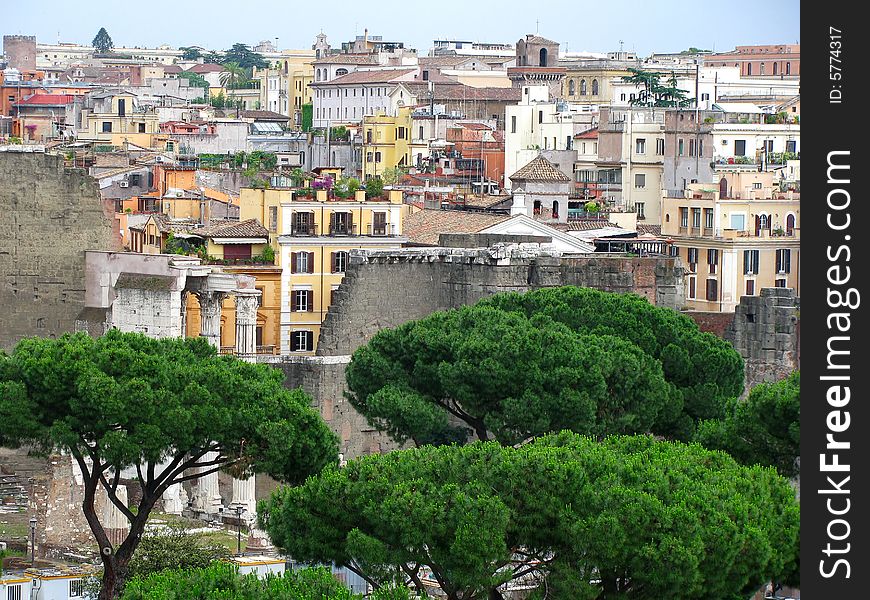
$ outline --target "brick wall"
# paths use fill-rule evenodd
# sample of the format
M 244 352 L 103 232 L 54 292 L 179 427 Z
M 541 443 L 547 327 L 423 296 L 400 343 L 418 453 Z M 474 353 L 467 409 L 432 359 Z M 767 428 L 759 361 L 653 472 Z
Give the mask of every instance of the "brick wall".
M 84 251 L 92 249 L 110 249 L 114 243 L 112 219 L 105 213 L 95 181 L 82 170 L 64 170 L 62 157 L 40 153 L 0 151 L 0 300 L 0 349 L 11 349 L 21 338 L 29 336 L 54 337 L 74 330 L 75 318 L 84 306 Z

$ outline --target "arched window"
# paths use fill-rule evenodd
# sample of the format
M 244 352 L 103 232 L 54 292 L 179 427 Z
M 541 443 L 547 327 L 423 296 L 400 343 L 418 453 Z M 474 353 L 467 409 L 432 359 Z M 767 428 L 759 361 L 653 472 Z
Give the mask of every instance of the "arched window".
M 575 85 L 575 81 L 573 80 L 569 80 L 568 87 L 568 95 L 572 97 L 575 93 L 576 86 Z
M 587 83 L 585 79 L 582 79 L 580 85 L 580 95 L 586 95 L 587 93 Z
M 773 64 L 773 75 L 777 75 L 778 73 L 778 64 L 779 63 L 775 62 Z
M 544 67 L 548 66 L 547 65 L 548 52 L 546 48 L 541 48 L 539 54 L 539 66 Z
M 340 76 L 348 74 L 348 70 L 344 68 L 340 68 L 336 70 L 335 74 L 337 77 Z
M 794 214 L 788 214 L 786 220 L 786 235 L 791 236 L 795 233 L 794 232 L 796 222 L 796 218 Z
M 321 70 L 319 69 L 316 70 L 315 81 L 319 82 L 321 79 Z
M 790 75 L 791 71 L 790 64 L 790 62 L 787 62 L 786 65 L 786 75 Z
M 538 199 L 533 202 L 533 214 L 536 215 L 540 215 L 541 213 L 541 203 Z
M 559 218 L 559 202 L 557 201 L 553 201 L 552 208 L 552 216 L 555 220 Z
M 598 80 L 593 78 L 592 83 L 592 95 L 597 96 L 599 93 L 599 87 Z
M 728 180 L 723 177 L 719 183 L 719 195 L 722 200 L 728 198 Z

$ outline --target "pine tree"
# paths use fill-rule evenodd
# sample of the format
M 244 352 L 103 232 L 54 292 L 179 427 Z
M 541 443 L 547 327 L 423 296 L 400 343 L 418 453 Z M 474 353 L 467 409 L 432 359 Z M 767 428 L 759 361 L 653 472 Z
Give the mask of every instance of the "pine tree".
M 92 46 L 100 53 L 104 54 L 110 52 L 114 47 L 112 39 L 104 27 L 101 27 L 92 42 Z

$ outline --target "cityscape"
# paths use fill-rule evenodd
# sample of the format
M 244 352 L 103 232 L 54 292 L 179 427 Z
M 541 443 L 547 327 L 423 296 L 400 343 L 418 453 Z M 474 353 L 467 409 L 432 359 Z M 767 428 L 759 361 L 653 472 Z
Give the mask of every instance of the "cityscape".
M 503 600 L 586 599 L 799 599 L 800 480 L 801 114 L 799 42 L 763 43 L 699 48 L 670 37 L 669 46 L 642 56 L 619 39 L 595 52 L 549 38 L 539 21 L 517 40 L 489 29 L 484 40 L 433 36 L 429 48 L 414 47 L 425 26 L 408 35 L 375 29 L 375 19 L 346 40 L 314 27 L 304 47 L 282 48 L 277 37 L 212 47 L 189 45 L 146 47 L 135 39 L 113 40 L 111 22 L 75 44 L 4 32 L 0 69 L 0 420 L 0 600 L 283 598 Z

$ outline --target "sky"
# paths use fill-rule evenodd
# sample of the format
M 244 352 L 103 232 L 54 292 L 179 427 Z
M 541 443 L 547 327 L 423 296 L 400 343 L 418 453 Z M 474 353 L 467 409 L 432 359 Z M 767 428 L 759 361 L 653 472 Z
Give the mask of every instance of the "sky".
M 609 0 L 590 2 L 503 0 L 497 2 L 478 0 L 327 0 L 323 2 L 280 0 L 208 0 L 202 3 L 179 0 L 28 0 L 4 0 L 0 21 L 2 34 L 36 35 L 39 42 L 54 43 L 58 41 L 90 44 L 100 27 L 105 27 L 117 46 L 197 45 L 212 49 L 226 49 L 238 41 L 252 46 L 265 39 L 283 49 L 310 48 L 321 29 L 334 48 L 367 31 L 389 41 L 402 41 L 426 55 L 435 38 L 487 42 L 513 43 L 530 32 L 561 43 L 561 52 L 607 52 L 621 49 L 647 56 L 653 52 L 675 52 L 692 47 L 726 52 L 738 45 L 796 43 L 800 40 L 799 0 L 731 0 L 727 2 L 701 2 L 697 0 Z

